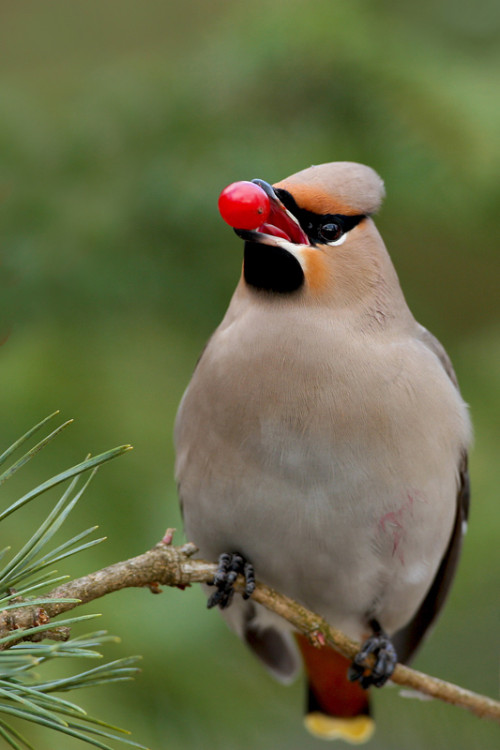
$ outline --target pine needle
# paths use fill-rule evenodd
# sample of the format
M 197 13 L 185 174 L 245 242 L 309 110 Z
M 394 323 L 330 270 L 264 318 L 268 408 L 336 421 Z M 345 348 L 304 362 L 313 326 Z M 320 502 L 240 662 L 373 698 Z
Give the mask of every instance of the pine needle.
M 29 741 L 3 717 L 12 717 L 62 733 L 104 750 L 112 750 L 107 740 L 119 741 L 140 749 L 144 747 L 127 738 L 127 731 L 90 716 L 79 705 L 56 694 L 131 679 L 137 672 L 137 656 L 120 659 L 54 680 L 43 680 L 38 673 L 50 660 L 72 658 L 80 664 L 82 659 L 103 659 L 99 650 L 103 644 L 120 640 L 101 630 L 64 641 L 43 640 L 45 633 L 98 617 L 97 613 L 58 619 L 25 629 L 12 631 L 0 639 L 0 737 L 13 750 L 35 750 Z M 42 593 L 68 577 L 55 575 L 54 564 L 97 544 L 104 539 L 87 539 L 98 528 L 94 525 L 53 547 L 54 537 L 86 490 L 98 467 L 104 463 L 130 450 L 130 446 L 124 445 L 85 460 L 46 480 L 14 502 L 0 513 L 0 522 L 36 498 L 66 482 L 67 486 L 44 520 L 30 537 L 0 570 L 0 610 L 11 611 L 33 606 L 42 607 L 57 601 Z M 73 420 L 68 420 L 50 432 L 0 474 L 0 486 L 20 470 L 44 448 L 53 442 Z M 59 413 L 55 412 L 29 430 L 0 455 L 0 466 Z M 91 472 L 78 489 L 77 483 L 81 474 Z M 56 602 L 77 604 L 80 599 L 66 598 Z M 7 547 L 0 551 L 0 559 L 5 559 L 11 549 Z M 35 591 L 38 596 L 28 599 Z

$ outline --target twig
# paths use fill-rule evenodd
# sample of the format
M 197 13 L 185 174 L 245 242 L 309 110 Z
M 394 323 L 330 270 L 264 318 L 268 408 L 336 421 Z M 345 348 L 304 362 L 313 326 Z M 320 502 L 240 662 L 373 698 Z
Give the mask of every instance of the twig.
M 56 602 L 45 604 L 43 608 L 47 621 L 75 607 L 121 589 L 131 587 L 148 587 L 155 593 L 159 592 L 159 585 L 165 585 L 183 588 L 191 584 L 212 581 L 216 568 L 215 564 L 191 558 L 197 548 L 189 543 L 179 547 L 171 546 L 172 530 L 168 530 L 164 539 L 152 549 L 137 557 L 115 564 L 96 572 L 57 587 L 46 597 L 54 600 L 72 598 L 80 602 Z M 327 643 L 349 659 L 359 651 L 359 645 L 331 626 L 320 616 L 306 609 L 294 601 L 259 582 L 252 597 L 255 601 L 286 619 L 298 630 L 311 638 L 316 644 Z M 479 717 L 491 719 L 500 722 L 500 703 L 490 698 L 470 691 L 402 665 L 398 664 L 392 676 L 392 682 L 409 687 L 421 693 L 467 709 Z M 31 627 L 40 617 L 40 607 L 25 606 L 18 609 L 0 613 L 0 638 L 19 630 L 19 638 L 2 645 L 0 649 L 9 647 L 23 640 L 22 631 Z M 242 590 L 244 583 L 240 576 L 236 583 L 236 588 Z

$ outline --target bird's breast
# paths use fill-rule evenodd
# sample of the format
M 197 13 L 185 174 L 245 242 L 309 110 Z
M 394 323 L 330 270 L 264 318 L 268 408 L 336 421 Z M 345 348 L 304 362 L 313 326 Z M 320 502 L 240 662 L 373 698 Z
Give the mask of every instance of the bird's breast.
M 291 321 L 278 332 L 270 326 L 242 325 L 242 320 L 218 330 L 205 351 L 182 402 L 176 426 L 177 471 L 184 508 L 186 532 L 206 557 L 215 558 L 220 552 L 237 550 L 251 559 L 263 580 L 305 603 L 330 614 L 337 606 L 347 618 L 350 610 L 363 612 L 385 587 L 412 586 L 416 592 L 401 609 L 401 617 L 406 617 L 428 584 L 447 543 L 455 509 L 457 443 L 454 439 L 453 413 L 459 409 L 445 375 L 410 342 L 381 344 L 375 340 L 352 340 L 348 330 L 340 333 L 332 325 L 313 332 Z M 314 551 L 312 567 L 300 551 L 303 547 Z

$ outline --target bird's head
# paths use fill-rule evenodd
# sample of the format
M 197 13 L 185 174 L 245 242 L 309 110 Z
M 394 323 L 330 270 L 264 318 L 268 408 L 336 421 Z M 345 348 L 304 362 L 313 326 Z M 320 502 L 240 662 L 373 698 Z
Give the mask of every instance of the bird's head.
M 261 294 L 299 297 L 304 301 L 337 306 L 350 305 L 375 293 L 378 286 L 394 281 L 398 287 L 397 279 L 383 242 L 371 218 L 379 208 L 384 196 L 383 182 L 374 170 L 361 164 L 349 162 L 333 162 L 308 168 L 272 185 L 260 179 L 253 180 L 269 197 L 269 214 L 265 213 L 265 221 L 254 229 L 234 229 L 245 242 L 242 284 Z

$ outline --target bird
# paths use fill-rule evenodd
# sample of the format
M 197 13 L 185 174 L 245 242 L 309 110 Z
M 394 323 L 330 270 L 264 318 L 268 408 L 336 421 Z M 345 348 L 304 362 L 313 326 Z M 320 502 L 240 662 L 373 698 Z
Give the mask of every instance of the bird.
M 307 679 L 305 726 L 314 736 L 357 744 L 368 740 L 376 728 L 370 707 L 370 689 L 388 681 L 397 661 L 408 664 L 443 604 L 454 576 L 467 522 L 470 495 L 467 456 L 471 440 L 471 422 L 450 359 L 439 341 L 412 317 L 394 267 L 374 220 L 385 196 L 384 182 L 373 169 L 360 163 L 340 161 L 311 166 L 271 185 L 262 179 L 250 180 L 270 199 L 267 221 L 251 229 L 233 228 L 243 245 L 242 273 L 224 318 L 204 348 L 179 407 L 175 425 L 176 477 L 185 531 L 204 559 L 219 561 L 213 587 L 207 587 L 209 607 L 218 606 L 228 624 L 280 682 L 291 683 L 304 665 Z M 314 644 L 286 621 L 251 600 L 256 578 L 315 612 L 363 646 L 352 663 L 326 645 Z M 232 583 L 240 572 L 246 579 L 245 596 L 233 596 Z

